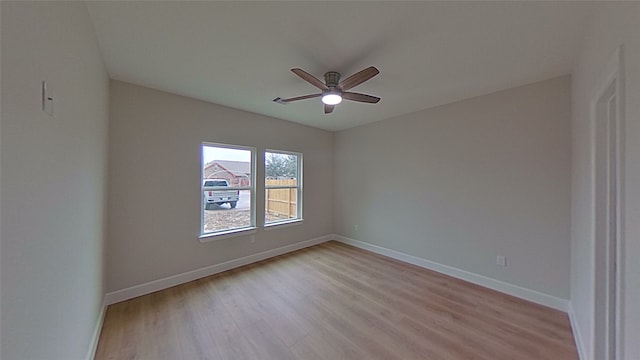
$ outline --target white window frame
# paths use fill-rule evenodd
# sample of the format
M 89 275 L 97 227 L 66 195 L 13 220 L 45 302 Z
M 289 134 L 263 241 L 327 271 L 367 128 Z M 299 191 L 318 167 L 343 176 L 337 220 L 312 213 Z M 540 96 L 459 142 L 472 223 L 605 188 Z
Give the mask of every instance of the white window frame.
M 297 217 L 292 219 L 286 219 L 275 221 L 267 222 L 267 208 L 266 199 L 263 211 L 265 231 L 277 226 L 281 227 L 303 222 L 303 153 L 297 152 L 273 149 L 265 149 L 264 154 L 264 160 L 263 162 L 265 178 L 265 182 L 264 186 L 265 190 L 265 198 L 267 189 L 297 189 L 296 207 Z M 274 153 L 288 155 L 295 155 L 297 158 L 297 185 L 293 186 L 287 185 L 266 185 L 266 159 L 267 153 Z
M 256 177 L 257 149 L 254 147 L 238 145 L 207 142 L 202 142 L 200 149 L 200 212 L 201 216 L 199 236 L 200 243 L 232 237 L 255 234 L 257 229 L 256 224 Z M 203 193 L 206 191 L 229 190 L 228 187 L 213 186 L 205 187 L 203 182 L 204 176 L 204 147 L 215 147 L 239 150 L 251 151 L 251 169 L 250 186 L 243 186 L 233 187 L 233 190 L 249 190 L 250 194 L 250 225 L 245 227 L 231 228 L 210 232 L 204 232 L 205 218 L 205 206 Z

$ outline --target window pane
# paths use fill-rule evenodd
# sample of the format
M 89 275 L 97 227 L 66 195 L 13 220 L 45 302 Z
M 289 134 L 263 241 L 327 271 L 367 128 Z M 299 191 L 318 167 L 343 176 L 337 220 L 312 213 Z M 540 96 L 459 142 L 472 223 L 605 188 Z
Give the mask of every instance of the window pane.
M 297 188 L 271 189 L 266 188 L 265 191 L 265 221 L 266 223 L 291 219 L 295 219 L 298 217 L 297 200 Z M 275 185 L 279 183 L 279 180 L 267 180 L 267 185 Z
M 265 151 L 265 224 L 300 218 L 301 212 L 299 207 L 301 195 L 300 172 L 301 154 L 289 153 L 273 151 Z
M 246 228 L 254 226 L 251 206 L 253 170 L 252 160 L 253 158 L 252 149 L 219 145 L 203 144 L 202 191 L 203 196 L 202 203 L 202 234 Z
M 244 187 L 251 186 L 252 172 L 253 167 L 251 163 L 252 153 L 251 149 L 226 148 L 221 146 L 203 145 L 203 179 L 226 180 L 231 187 Z
M 272 152 L 265 152 L 265 173 L 266 179 L 294 179 L 297 177 L 298 169 L 298 156 L 293 154 L 278 153 Z
M 230 203 L 222 204 L 206 205 L 204 212 L 204 226 L 203 233 L 209 233 L 219 231 L 223 231 L 248 227 L 252 226 L 251 218 L 250 199 L 251 195 L 249 190 L 239 191 L 239 199 L 235 208 L 231 208 Z

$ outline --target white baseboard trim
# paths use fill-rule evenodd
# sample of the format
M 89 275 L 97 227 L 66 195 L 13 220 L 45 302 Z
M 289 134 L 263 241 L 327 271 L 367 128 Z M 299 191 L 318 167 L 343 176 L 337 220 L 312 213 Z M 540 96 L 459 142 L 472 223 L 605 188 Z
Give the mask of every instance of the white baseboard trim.
M 567 312 L 569 301 L 536 291 L 511 284 L 470 272 L 428 260 L 400 252 L 375 245 L 338 235 L 334 235 L 334 239 L 343 243 L 350 245 L 405 262 L 473 283 L 488 288 L 510 295 L 562 311 Z
M 575 340 L 576 346 L 580 360 L 587 360 L 586 350 L 582 338 L 581 334 L 578 327 L 575 313 L 573 307 L 571 303 L 569 303 L 568 308 L 568 314 L 573 334 Z
M 178 285 L 201 278 L 246 265 L 280 255 L 335 239 L 333 235 L 326 235 L 321 237 L 316 238 L 251 255 L 217 264 L 179 274 L 137 285 L 105 294 L 105 301 L 107 305 L 116 303 L 147 294 L 158 291 Z
M 91 342 L 86 356 L 86 360 L 94 360 L 95 356 L 104 320 L 107 306 L 106 301 L 103 301 L 96 325 L 93 332 Z

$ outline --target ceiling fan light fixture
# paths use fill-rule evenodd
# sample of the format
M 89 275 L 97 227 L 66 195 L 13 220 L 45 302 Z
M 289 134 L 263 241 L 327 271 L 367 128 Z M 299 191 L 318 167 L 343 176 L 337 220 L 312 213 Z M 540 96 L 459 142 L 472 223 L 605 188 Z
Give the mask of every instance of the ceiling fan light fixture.
M 333 91 L 329 92 L 328 92 L 322 96 L 322 102 L 327 105 L 336 105 L 342 102 L 342 97 L 338 92 Z

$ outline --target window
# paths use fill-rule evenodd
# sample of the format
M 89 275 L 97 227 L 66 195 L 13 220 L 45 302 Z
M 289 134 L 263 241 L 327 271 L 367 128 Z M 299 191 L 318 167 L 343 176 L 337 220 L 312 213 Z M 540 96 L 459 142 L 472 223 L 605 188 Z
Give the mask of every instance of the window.
M 202 144 L 202 170 L 201 193 L 202 197 L 201 210 L 201 237 L 226 234 L 255 229 L 255 148 L 230 145 L 207 143 Z
M 275 150 L 267 150 L 265 153 L 265 225 L 273 225 L 294 220 L 302 220 L 302 154 Z

